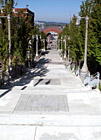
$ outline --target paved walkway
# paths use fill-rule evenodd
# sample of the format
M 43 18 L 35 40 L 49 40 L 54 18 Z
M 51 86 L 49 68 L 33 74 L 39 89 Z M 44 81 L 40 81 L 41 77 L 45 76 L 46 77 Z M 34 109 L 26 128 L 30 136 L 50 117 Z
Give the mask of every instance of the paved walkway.
M 40 59 L 35 68 L 28 72 L 21 78 L 17 80 L 10 85 L 4 89 L 0 89 L 0 140 L 101 140 L 101 93 L 97 90 L 92 91 L 89 87 L 84 87 L 79 77 L 77 77 L 65 68 L 64 64 L 58 53 L 58 51 L 53 49 L 54 50 L 48 50 L 44 56 Z

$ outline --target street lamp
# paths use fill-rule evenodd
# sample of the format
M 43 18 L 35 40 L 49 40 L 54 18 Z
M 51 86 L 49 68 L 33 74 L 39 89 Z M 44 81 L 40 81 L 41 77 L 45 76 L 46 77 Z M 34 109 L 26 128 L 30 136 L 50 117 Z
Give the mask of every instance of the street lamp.
M 32 36 L 32 66 L 34 66 L 34 40 L 35 36 L 33 34 Z
M 10 72 L 12 63 L 11 54 L 11 33 L 10 20 L 11 18 L 9 13 L 8 16 L 0 16 L 0 18 L 7 18 L 8 20 L 8 34 L 9 48 L 9 64 L 8 71 Z M 0 23 L 1 25 L 1 21 L 0 19 Z M 11 73 L 9 73 L 9 74 L 10 74 Z
M 66 59 L 66 34 L 64 39 L 65 45 L 65 50 L 64 55 L 64 59 Z
M 88 32 L 88 25 L 89 17 L 87 15 L 86 17 L 82 17 L 80 18 L 85 18 L 86 22 L 86 26 L 85 39 L 85 48 L 84 61 L 83 68 L 82 66 L 81 72 L 82 74 L 86 74 L 88 72 L 87 61 L 87 46 Z M 78 27 L 79 23 L 79 20 L 77 19 L 76 24 Z
M 30 50 L 32 46 L 31 45 L 31 40 L 29 40 L 28 45 L 28 68 L 32 67 L 31 66 L 31 54 Z
M 42 44 L 41 43 L 42 39 L 41 41 L 42 38 L 40 34 L 40 50 L 42 46 L 41 47 Z
M 69 61 L 69 45 L 68 45 L 68 61 Z M 68 36 L 68 42 L 70 41 L 70 36 Z M 68 44 L 70 44 L 68 43 Z
M 61 49 L 60 49 L 62 52 L 62 39 L 63 39 L 61 35 Z
M 45 46 L 45 39 L 42 39 L 42 40 L 44 44 L 43 52 L 44 50 L 44 53 L 46 49 Z
M 38 35 L 36 35 L 36 57 L 38 57 Z

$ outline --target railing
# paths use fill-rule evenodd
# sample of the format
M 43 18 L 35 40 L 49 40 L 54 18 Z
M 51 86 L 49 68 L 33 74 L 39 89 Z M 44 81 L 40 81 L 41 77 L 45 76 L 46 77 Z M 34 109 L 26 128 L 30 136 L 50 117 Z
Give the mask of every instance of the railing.
M 63 52 L 60 52 L 61 57 L 63 58 L 64 55 Z
M 92 76 L 90 82 L 91 89 L 92 88 L 99 88 L 99 81 L 100 75 L 98 71 L 97 73 Z
M 79 69 L 79 65 L 76 70 L 76 76 L 79 76 L 80 70 Z
M 100 81 L 99 78 L 100 78 L 100 75 L 98 71 L 96 74 L 93 75 L 93 76 L 90 76 L 90 72 L 87 73 L 84 78 L 84 77 L 83 82 L 86 87 L 88 84 L 91 88 L 99 88 L 99 83 Z M 75 64 L 72 63 L 69 63 L 69 64 L 68 63 L 66 67 L 67 67 L 67 69 L 71 70 L 72 74 L 74 71 L 76 76 L 79 76 L 80 75 L 80 69 L 78 65 L 77 68 L 75 68 L 76 66 Z M 76 69 L 76 70 L 75 69 Z
M 70 69 L 70 64 L 68 64 L 67 67 L 67 69 Z
M 7 74 L 6 72 L 3 76 L 3 80 L 2 78 L 3 84 L 8 84 L 10 81 L 8 72 Z
M 85 85 L 90 85 L 90 72 L 89 72 L 85 75 L 84 80 L 84 85 L 87 86 Z
M 75 72 L 75 64 L 73 64 L 72 67 L 72 73 Z
M 76 65 L 71 62 L 72 63 L 67 64 L 66 68 L 67 66 L 67 70 L 68 69 L 72 71 L 72 74 L 74 71 L 77 77 L 79 74 L 79 70 L 80 72 L 79 67 L 78 65 L 75 71 L 75 69 Z

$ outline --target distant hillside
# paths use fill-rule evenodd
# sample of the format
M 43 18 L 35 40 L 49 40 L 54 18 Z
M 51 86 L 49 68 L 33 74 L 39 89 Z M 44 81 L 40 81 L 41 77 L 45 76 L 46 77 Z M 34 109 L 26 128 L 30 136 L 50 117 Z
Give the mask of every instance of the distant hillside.
M 62 26 L 62 27 L 66 25 L 68 23 L 57 22 L 53 22 L 41 21 L 36 21 L 35 24 L 39 25 L 39 26 L 43 24 L 45 25 L 43 26 Z

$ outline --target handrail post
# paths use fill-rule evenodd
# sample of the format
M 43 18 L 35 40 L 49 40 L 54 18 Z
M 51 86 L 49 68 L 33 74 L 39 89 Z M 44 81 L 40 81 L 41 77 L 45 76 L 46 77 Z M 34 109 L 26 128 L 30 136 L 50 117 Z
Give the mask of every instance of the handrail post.
M 97 90 L 99 87 L 99 82 L 100 74 L 101 73 L 97 72 Z

